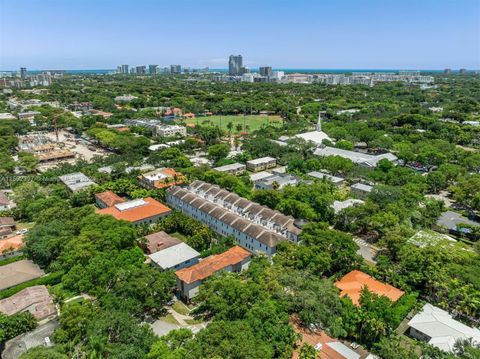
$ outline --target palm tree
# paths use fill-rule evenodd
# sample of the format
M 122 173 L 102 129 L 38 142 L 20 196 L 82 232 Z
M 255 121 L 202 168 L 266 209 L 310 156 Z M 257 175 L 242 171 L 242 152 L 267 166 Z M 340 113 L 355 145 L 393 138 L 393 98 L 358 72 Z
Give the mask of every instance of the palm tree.
M 231 136 L 231 132 L 233 128 L 233 124 L 232 122 L 228 122 L 226 126 L 229 131 L 229 136 Z

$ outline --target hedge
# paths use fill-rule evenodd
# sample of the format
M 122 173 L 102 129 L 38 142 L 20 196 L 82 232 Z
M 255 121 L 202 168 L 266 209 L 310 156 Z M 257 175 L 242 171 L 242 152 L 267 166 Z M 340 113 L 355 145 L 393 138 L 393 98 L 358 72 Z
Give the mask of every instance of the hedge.
M 6 298 L 11 296 L 26 288 L 37 285 L 54 285 L 60 282 L 63 275 L 63 271 L 54 272 L 50 273 L 45 276 L 38 278 L 25 282 L 13 287 L 0 291 L 0 299 Z

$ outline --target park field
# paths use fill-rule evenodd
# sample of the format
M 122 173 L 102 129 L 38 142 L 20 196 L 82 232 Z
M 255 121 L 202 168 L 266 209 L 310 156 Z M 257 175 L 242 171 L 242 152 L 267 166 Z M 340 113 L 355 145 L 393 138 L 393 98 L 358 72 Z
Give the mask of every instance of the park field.
M 186 124 L 193 124 L 198 125 L 209 124 L 217 126 L 228 132 L 228 123 L 233 123 L 232 133 L 237 133 L 247 131 L 249 132 L 257 130 L 263 126 L 261 125 L 266 125 L 281 126 L 282 120 L 280 116 L 264 115 L 224 115 L 226 116 L 218 115 L 213 115 L 215 116 L 201 117 L 186 120 Z M 237 129 L 237 125 L 241 125 L 242 127 L 240 131 Z

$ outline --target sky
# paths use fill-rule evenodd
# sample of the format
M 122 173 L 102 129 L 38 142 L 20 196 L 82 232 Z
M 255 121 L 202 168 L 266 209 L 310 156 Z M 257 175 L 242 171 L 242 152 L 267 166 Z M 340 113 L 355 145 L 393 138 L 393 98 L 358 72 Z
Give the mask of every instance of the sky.
M 118 64 L 140 65 L 157 64 L 163 66 L 174 64 L 191 67 L 227 68 L 229 54 L 243 54 L 244 66 L 253 67 L 339 69 L 480 69 L 480 0 L 240 0 L 0 0 L 0 70 L 16 70 L 20 67 L 31 69 L 114 69 Z

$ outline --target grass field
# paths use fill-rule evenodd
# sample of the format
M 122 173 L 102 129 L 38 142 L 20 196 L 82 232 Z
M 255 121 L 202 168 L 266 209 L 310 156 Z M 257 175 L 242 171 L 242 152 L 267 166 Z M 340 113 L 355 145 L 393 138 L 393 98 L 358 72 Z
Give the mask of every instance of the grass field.
M 201 117 L 186 120 L 186 124 L 209 124 L 218 126 L 224 130 L 228 132 L 227 124 L 231 122 L 233 124 L 232 133 L 237 133 L 242 132 L 245 130 L 244 126 L 247 127 L 249 132 L 257 130 L 263 125 L 268 125 L 279 126 L 282 124 L 282 120 L 280 116 L 260 115 L 228 115 L 224 116 L 216 115 L 215 116 Z M 241 131 L 236 130 L 239 123 L 242 127 Z

